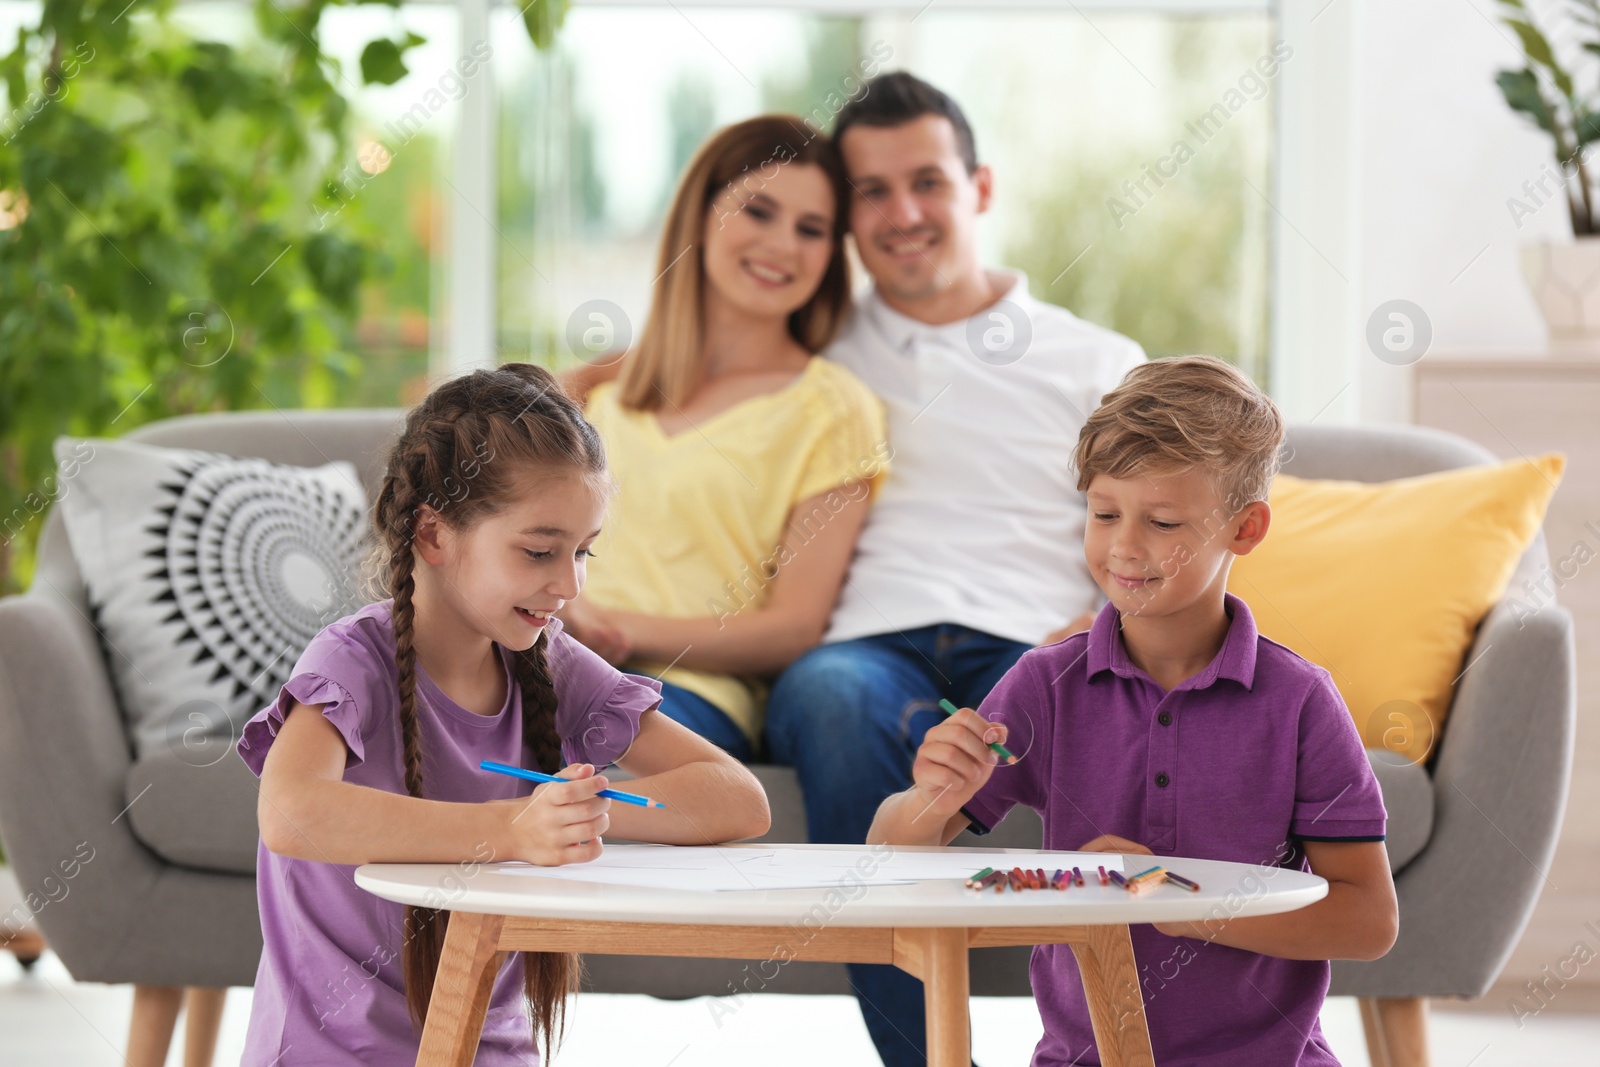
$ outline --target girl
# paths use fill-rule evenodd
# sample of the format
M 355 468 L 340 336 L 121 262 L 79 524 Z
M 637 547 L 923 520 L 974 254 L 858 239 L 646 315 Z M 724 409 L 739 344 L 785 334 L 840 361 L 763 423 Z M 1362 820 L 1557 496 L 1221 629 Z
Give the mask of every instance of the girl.
M 850 371 L 814 356 L 831 341 L 849 305 L 849 269 L 843 246 L 846 180 L 834 147 L 794 116 L 763 116 L 726 128 L 712 137 L 693 158 L 675 194 L 663 232 L 651 311 L 637 347 L 611 366 L 589 366 L 571 376 L 575 393 L 588 392 L 587 415 L 605 439 L 621 488 L 588 592 L 566 617 L 573 634 L 610 660 L 663 678 L 663 711 L 742 759 L 753 758 L 766 694 L 762 676 L 775 674 L 822 638 L 874 490 L 888 471 L 882 405 Z
M 238 750 L 260 779 L 258 891 L 264 941 L 244 1064 L 413 1064 L 448 915 L 386 902 L 354 886 L 353 866 L 369 862 L 465 863 L 517 860 L 552 866 L 598 857 L 605 834 L 669 843 L 708 843 L 759 835 L 770 823 L 765 795 L 751 774 L 718 749 L 660 714 L 657 683 L 624 675 L 564 634 L 556 612 L 578 595 L 611 487 L 600 440 L 545 370 L 512 364 L 446 382 L 410 413 L 390 456 L 373 517 L 393 596 L 325 628 L 305 651 L 277 701 L 246 724 Z M 481 1065 L 528 1064 L 559 1035 L 566 995 L 577 988 L 578 960 L 565 954 L 517 953 L 500 966 L 476 1062 Z M 638 779 L 632 786 L 668 803 L 667 809 L 610 808 L 599 769 L 615 762 Z M 536 787 L 477 769 L 482 758 L 534 767 L 570 780 Z

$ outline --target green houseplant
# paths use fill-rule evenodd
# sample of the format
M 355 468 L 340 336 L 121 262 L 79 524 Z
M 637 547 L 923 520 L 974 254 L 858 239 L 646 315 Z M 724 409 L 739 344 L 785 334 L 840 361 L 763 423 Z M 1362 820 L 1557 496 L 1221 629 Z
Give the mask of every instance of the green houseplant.
M 1520 69 L 1499 71 L 1496 82 L 1507 104 L 1551 137 L 1554 159 L 1507 200 L 1507 208 L 1517 229 L 1550 205 L 1564 207 L 1574 239 L 1570 242 L 1531 241 L 1524 244 L 1521 257 L 1524 276 L 1548 326 L 1552 344 L 1600 353 L 1600 254 L 1600 188 L 1596 187 L 1595 145 L 1600 144 L 1600 91 L 1593 88 L 1596 57 L 1600 55 L 1600 0 L 1565 0 L 1536 12 L 1522 0 L 1499 0 L 1506 25 L 1515 32 L 1525 61 Z
M 383 224 L 342 194 L 357 163 L 348 93 L 357 80 L 390 85 L 406 75 L 405 53 L 423 40 L 403 30 L 375 37 L 361 49 L 359 71 L 344 71 L 321 47 L 321 15 L 342 0 L 253 0 L 256 43 L 244 48 L 192 37 L 172 17 L 174 0 L 44 0 L 37 24 L 23 29 L 0 63 L 7 107 L 0 114 L 0 594 L 25 585 L 39 518 L 66 487 L 57 483 L 49 447 L 58 434 L 119 434 L 145 421 L 196 411 L 327 405 L 337 382 L 361 375 L 347 340 L 361 285 L 386 267 Z M 550 47 L 568 0 L 536 0 L 521 12 L 535 45 Z
M 187 412 L 326 404 L 334 381 L 362 373 L 345 340 L 361 284 L 385 268 L 383 223 L 363 216 L 362 202 L 346 203 L 345 177 L 356 162 L 348 92 L 354 79 L 391 85 L 406 75 L 405 53 L 423 40 L 410 32 L 376 37 L 362 47 L 358 71 L 345 71 L 321 48 L 321 15 L 341 0 L 253 0 L 256 43 L 240 48 L 193 37 L 172 18 L 174 0 L 44 0 L 39 16 L 0 57 L 4 107 L 0 112 L 0 596 L 25 584 L 40 518 L 68 487 L 57 480 L 50 445 L 59 434 L 114 435 L 147 421 Z M 24 900 L 0 853 L 0 947 L 29 962 L 43 948 L 28 924 Z M 568 0 L 536 0 L 520 14 L 536 47 L 550 48 Z

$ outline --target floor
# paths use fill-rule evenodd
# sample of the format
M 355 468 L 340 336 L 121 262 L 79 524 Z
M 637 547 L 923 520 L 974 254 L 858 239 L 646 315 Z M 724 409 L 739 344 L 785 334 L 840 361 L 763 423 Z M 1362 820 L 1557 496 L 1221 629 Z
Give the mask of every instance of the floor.
M 745 1067 L 758 1056 L 764 1067 L 797 1067 L 828 1063 L 869 1066 L 877 1062 L 853 1001 L 842 997 L 756 996 L 728 1014 L 724 1003 L 707 998 L 670 1003 L 640 996 L 586 994 L 574 1001 L 566 1040 L 554 1062 L 563 1067 L 624 1063 L 644 1067 Z M 0 957 L 0 1062 L 9 1067 L 112 1067 L 118 1063 L 132 1005 L 130 988 L 75 983 L 53 955 L 48 955 L 26 976 L 9 956 Z M 1508 1010 L 1481 1005 L 1471 1010 L 1435 1010 L 1432 1023 L 1433 1067 L 1521 1067 L 1531 1063 L 1568 1064 L 1590 1062 L 1600 1044 L 1600 1014 L 1555 1014 L 1553 1009 L 1517 1024 Z M 975 1060 L 989 1067 L 1026 1064 L 1041 1028 L 1031 1000 L 1020 998 L 975 998 L 972 1003 Z M 1323 1030 L 1345 1067 L 1368 1067 L 1355 1001 L 1340 998 L 1329 1001 L 1322 1015 Z M 238 1063 L 250 1008 L 250 990 L 234 989 L 227 1000 L 217 1065 Z M 797 1040 L 775 1040 L 773 1035 L 794 1035 Z M 180 1065 L 175 1048 L 168 1067 Z

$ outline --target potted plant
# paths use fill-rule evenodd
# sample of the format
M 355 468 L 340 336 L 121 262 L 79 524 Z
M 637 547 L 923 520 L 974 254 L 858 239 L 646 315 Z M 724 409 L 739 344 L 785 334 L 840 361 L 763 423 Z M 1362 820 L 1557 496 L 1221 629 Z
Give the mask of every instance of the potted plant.
M 1548 326 L 1552 345 L 1600 352 L 1600 196 L 1593 179 L 1600 160 L 1589 158 L 1595 144 L 1600 142 L 1600 94 L 1592 77 L 1581 81 L 1574 75 L 1574 63 L 1600 55 L 1600 0 L 1563 0 L 1557 5 L 1540 9 L 1547 24 L 1559 23 L 1560 55 L 1524 0 L 1500 0 L 1504 22 L 1516 33 L 1526 61 L 1522 69 L 1500 71 L 1495 79 L 1508 105 L 1550 135 L 1555 160 L 1507 202 L 1519 230 L 1526 219 L 1555 201 L 1565 205 L 1574 237 L 1571 242 L 1540 241 L 1524 243 L 1521 260 L 1524 277 Z

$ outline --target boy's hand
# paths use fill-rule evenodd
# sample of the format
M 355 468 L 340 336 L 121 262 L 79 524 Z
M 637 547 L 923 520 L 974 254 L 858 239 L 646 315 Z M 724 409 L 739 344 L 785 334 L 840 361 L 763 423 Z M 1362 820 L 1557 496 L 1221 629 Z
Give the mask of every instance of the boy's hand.
M 1149 848 L 1117 835 L 1102 834 L 1084 845 L 1077 851 L 1154 855 Z M 1159 932 L 1174 937 L 1189 937 L 1210 941 L 1211 935 L 1201 922 L 1152 923 Z
M 608 787 L 608 781 L 589 764 L 571 765 L 558 773 L 567 782 L 538 784 L 530 797 L 491 802 L 503 809 L 505 820 L 504 837 L 509 843 L 509 859 L 550 866 L 589 861 L 598 857 L 603 851 L 602 834 L 608 830 L 610 799 L 597 796 L 598 792 Z
M 988 780 L 1001 757 L 987 745 L 1006 741 L 1008 730 L 1003 724 L 987 722 L 971 709 L 962 709 L 927 732 L 915 758 L 912 770 L 915 791 L 925 799 L 918 818 L 931 814 L 938 823 L 955 814 Z
M 1150 849 L 1140 844 L 1116 835 L 1102 834 L 1084 845 L 1076 851 L 1095 852 L 1107 852 L 1130 853 L 1154 855 Z

